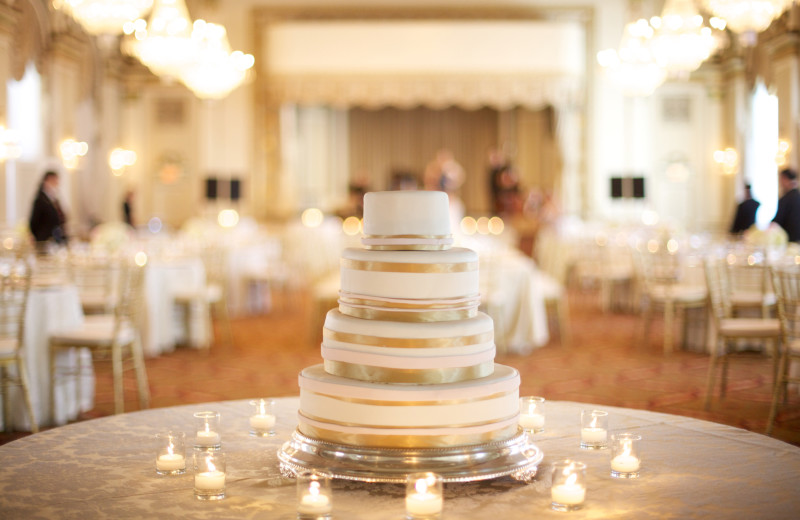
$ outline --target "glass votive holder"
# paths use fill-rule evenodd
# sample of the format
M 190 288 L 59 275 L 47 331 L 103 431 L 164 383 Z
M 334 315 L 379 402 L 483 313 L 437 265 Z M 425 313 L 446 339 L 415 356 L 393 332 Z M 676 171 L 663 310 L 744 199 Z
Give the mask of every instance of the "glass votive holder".
M 211 411 L 202 411 L 194 413 L 194 417 L 196 422 L 196 431 L 194 441 L 194 448 L 205 450 L 216 450 L 221 449 L 220 422 L 220 416 L 219 412 Z
M 224 452 L 220 451 L 194 451 L 193 455 L 194 461 L 194 493 L 196 498 L 200 500 L 219 500 L 225 498 L 226 465 Z
M 296 481 L 297 495 L 297 518 L 301 520 L 326 520 L 331 518 L 332 508 L 332 495 L 331 480 L 330 476 L 324 473 L 316 471 L 304 471 L 297 475 Z
M 276 401 L 273 399 L 256 399 L 250 401 L 252 413 L 249 419 L 250 435 L 261 437 L 275 435 L 276 416 L 275 411 Z
M 638 478 L 641 464 L 640 447 L 641 435 L 629 433 L 619 433 L 612 435 L 611 441 L 612 456 L 611 461 L 611 476 L 617 478 Z
M 606 449 L 608 446 L 608 412 L 597 410 L 583 410 L 581 413 L 581 440 L 580 447 L 583 449 L 597 450 L 598 449 Z
M 157 451 L 156 456 L 156 473 L 160 475 L 176 475 L 185 473 L 186 469 L 185 446 L 185 434 L 182 432 L 175 432 L 169 431 L 156 434 Z
M 544 431 L 545 415 L 544 405 L 546 398 L 537 396 L 525 396 L 520 398 L 520 411 L 519 424 L 527 433 L 539 433 Z
M 442 517 L 443 501 L 443 481 L 441 475 L 430 472 L 410 473 L 407 478 L 405 504 L 407 520 L 438 520 Z
M 585 500 L 586 492 L 586 465 L 581 462 L 569 460 L 563 460 L 553 464 L 551 495 L 551 509 L 558 511 L 572 511 L 581 508 Z

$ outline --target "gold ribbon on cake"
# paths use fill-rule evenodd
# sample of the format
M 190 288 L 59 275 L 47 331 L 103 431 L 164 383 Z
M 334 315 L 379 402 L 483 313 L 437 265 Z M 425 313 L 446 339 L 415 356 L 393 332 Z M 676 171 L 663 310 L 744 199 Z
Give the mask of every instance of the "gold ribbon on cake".
M 452 246 L 453 240 L 452 235 L 364 235 L 362 238 L 362 244 L 365 249 L 369 250 L 384 251 L 411 250 L 430 251 L 447 250 Z M 434 243 L 414 243 L 414 241 L 428 241 Z M 370 241 L 377 241 L 382 243 L 371 244 Z
M 477 294 L 472 297 L 455 298 L 438 300 L 432 303 L 428 300 L 413 300 L 391 299 L 384 300 L 367 297 L 359 297 L 349 296 L 340 291 L 339 303 L 347 305 L 376 308 L 383 308 L 403 310 L 457 310 L 472 306 L 480 306 L 480 298 Z
M 345 269 L 364 271 L 381 272 L 416 273 L 421 273 L 425 274 L 470 272 L 479 270 L 479 262 L 426 263 L 413 263 L 393 262 L 371 261 L 357 260 L 345 258 L 341 258 L 340 262 L 340 266 Z
M 441 348 L 460 347 L 490 342 L 495 338 L 492 331 L 466 336 L 426 338 L 411 338 L 383 337 L 334 331 L 328 328 L 323 328 L 323 339 L 360 345 L 393 348 Z
M 477 316 L 478 312 L 478 306 L 455 310 L 408 311 L 394 311 L 371 308 L 360 307 L 348 305 L 340 302 L 339 307 L 339 311 L 343 314 L 354 317 L 364 319 L 403 322 L 432 322 L 458 320 L 467 319 Z
M 479 444 L 507 440 L 518 433 L 518 427 L 516 423 L 489 432 L 472 434 L 426 435 L 407 435 L 365 434 L 347 433 L 311 425 L 304 421 L 301 413 L 298 430 L 306 436 L 324 441 L 357 446 L 395 448 L 444 448 L 462 445 Z
M 494 361 L 490 360 L 476 365 L 465 367 L 454 367 L 430 369 L 403 369 L 382 367 L 328 360 L 324 360 L 325 371 L 330 374 L 346 378 L 373 382 L 392 383 L 438 384 L 471 380 L 492 375 L 494 368 Z M 379 404 L 392 404 L 388 400 Z M 335 399 L 339 397 L 328 396 Z
M 389 406 L 404 407 L 411 406 L 444 406 L 459 405 L 504 398 L 518 391 L 497 392 L 493 394 L 478 397 L 455 399 L 446 399 L 424 400 L 415 401 L 409 400 L 383 400 L 353 397 L 337 396 L 325 393 L 308 390 L 302 390 L 303 396 L 315 396 L 347 403 L 386 407 Z M 477 424 L 472 424 L 469 426 L 474 426 Z

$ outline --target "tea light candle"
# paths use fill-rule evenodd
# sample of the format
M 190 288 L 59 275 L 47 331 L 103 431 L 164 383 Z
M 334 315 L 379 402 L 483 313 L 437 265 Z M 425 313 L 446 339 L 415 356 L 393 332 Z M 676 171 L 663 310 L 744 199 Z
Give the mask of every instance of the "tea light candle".
M 528 414 L 522 413 L 524 414 L 520 414 L 519 423 L 522 428 L 528 430 L 539 430 L 543 429 L 544 425 L 545 419 L 543 415 L 536 413 L 532 413 Z
M 268 414 L 258 414 L 250 417 L 249 421 L 251 429 L 264 431 L 272 429 L 276 423 L 276 419 L 274 415 Z
M 177 453 L 166 453 L 158 456 L 156 463 L 156 469 L 159 471 L 173 471 L 186 469 L 185 468 L 186 463 L 184 455 Z
M 442 482 L 441 476 L 433 473 L 416 473 L 408 476 L 405 503 L 407 516 L 410 518 L 439 518 L 443 507 Z
M 432 515 L 441 512 L 443 505 L 443 498 L 428 492 L 424 492 L 422 493 L 414 493 L 406 497 L 406 509 L 409 514 L 420 516 Z
M 607 441 L 607 432 L 604 428 L 596 427 L 586 427 L 581 429 L 581 440 L 586 443 L 603 443 Z
M 315 488 L 311 488 L 308 493 L 302 496 L 298 505 L 297 512 L 301 514 L 312 515 L 323 515 L 331 513 L 331 503 L 329 497 L 318 492 L 314 494 Z
M 561 504 L 572 506 L 582 504 L 585 499 L 586 491 L 585 487 L 579 484 L 567 482 L 567 483 L 556 485 L 551 488 L 551 497 L 552 501 Z
M 202 446 L 212 446 L 216 445 L 220 443 L 220 436 L 217 432 L 210 430 L 199 430 L 196 434 L 195 444 Z
M 209 471 L 201 472 L 195 475 L 195 488 L 202 490 L 214 490 L 223 489 L 225 486 L 225 478 L 226 476 L 224 472 L 217 470 L 213 470 Z
M 615 471 L 622 473 L 632 473 L 638 471 L 640 466 L 640 462 L 638 458 L 629 454 L 619 454 L 611 460 L 611 468 Z

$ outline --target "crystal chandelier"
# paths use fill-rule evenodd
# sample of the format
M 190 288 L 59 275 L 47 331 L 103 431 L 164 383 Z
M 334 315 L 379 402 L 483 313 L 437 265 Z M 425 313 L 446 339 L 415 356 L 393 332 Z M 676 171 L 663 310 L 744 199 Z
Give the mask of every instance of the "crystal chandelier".
M 622 89 L 626 95 L 635 96 L 648 96 L 665 81 L 667 74 L 666 70 L 657 62 L 650 47 L 651 40 L 654 33 L 653 29 L 645 19 L 640 19 L 635 22 L 628 23 L 625 27 L 620 45 L 619 50 L 607 49 L 599 52 L 597 56 L 598 63 L 602 66 L 607 76 Z
M 791 4 L 793 0 L 703 0 L 704 5 L 715 15 L 725 20 L 732 31 L 740 34 L 745 33 L 757 33 L 766 29 L 774 19 L 780 16 Z
M 142 17 L 150 10 L 153 4 L 153 0 L 54 0 L 53 5 L 58 9 L 62 8 L 73 16 L 91 35 L 118 35 L 122 33 L 124 24 Z
M 196 47 L 192 37 L 192 24 L 184 0 L 156 0 L 150 18 L 148 22 L 140 18 L 133 22 L 126 24 L 124 30 L 125 34 L 132 34 L 134 38 L 130 43 L 128 51 L 136 57 L 154 73 L 159 76 L 175 78 L 180 77 L 180 69 L 188 63 L 195 59 Z
M 671 74 L 675 76 L 685 76 L 697 69 L 710 56 L 717 46 L 717 41 L 712 34 L 712 29 L 704 25 L 702 17 L 695 6 L 693 0 L 667 0 L 660 17 L 653 17 L 650 22 L 656 31 L 650 43 L 650 47 L 657 62 Z
M 217 99 L 224 97 L 244 82 L 249 69 L 254 65 L 254 59 L 252 55 L 237 51 L 232 52 L 228 41 L 225 27 L 214 23 L 208 23 L 203 20 L 196 20 L 192 33 L 192 37 L 195 42 L 196 51 L 195 60 L 182 67 L 180 80 L 200 98 Z

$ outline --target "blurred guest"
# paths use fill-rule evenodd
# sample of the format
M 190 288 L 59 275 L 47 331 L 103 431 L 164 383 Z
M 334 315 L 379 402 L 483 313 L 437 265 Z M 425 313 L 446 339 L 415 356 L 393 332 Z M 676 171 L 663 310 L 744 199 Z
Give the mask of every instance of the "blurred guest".
M 51 240 L 59 244 L 66 244 L 68 240 L 65 228 L 66 218 L 58 199 L 59 177 L 55 171 L 47 171 L 44 175 L 38 192 L 34 201 L 29 221 L 30 230 L 36 241 L 41 244 Z
M 435 190 L 444 191 L 454 196 L 463 183 L 465 178 L 464 171 L 460 164 L 455 160 L 451 151 L 446 149 L 442 149 L 437 152 L 436 156 L 426 167 L 423 178 L 423 182 L 425 190 Z
M 796 171 L 790 168 L 786 168 L 780 172 L 779 178 L 779 182 L 782 194 L 778 202 L 778 206 L 776 214 L 772 221 L 779 225 L 787 232 L 789 241 L 794 242 L 800 242 L 800 192 L 797 188 L 798 182 Z
M 744 188 L 744 199 L 738 204 L 732 225 L 730 231 L 733 234 L 739 234 L 750 228 L 756 222 L 756 214 L 760 203 L 752 197 L 751 186 L 747 183 Z
M 133 216 L 133 202 L 134 194 L 133 190 L 128 190 L 125 195 L 122 208 L 123 210 L 123 218 L 125 223 L 132 227 L 135 227 Z
M 490 201 L 492 214 L 499 214 L 499 198 L 501 191 L 501 178 L 502 172 L 509 166 L 502 151 L 496 148 L 492 148 L 489 152 L 488 163 L 489 161 L 488 176 L 491 200 Z

